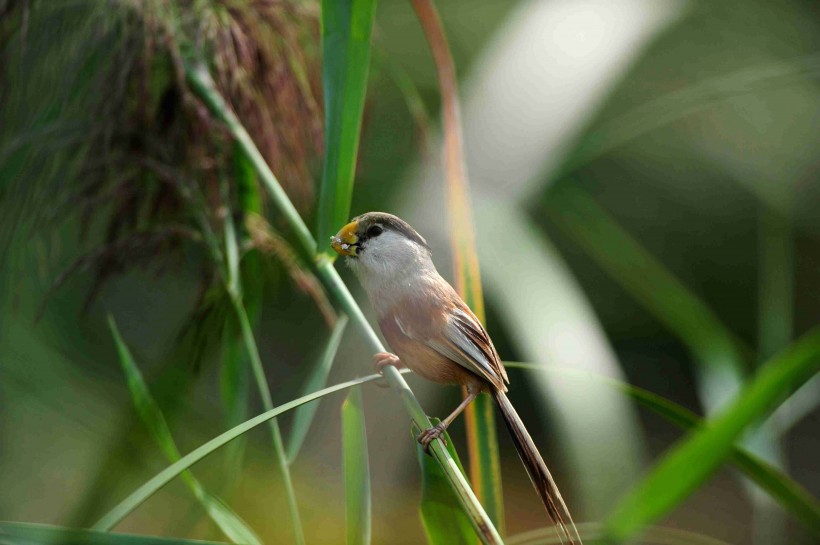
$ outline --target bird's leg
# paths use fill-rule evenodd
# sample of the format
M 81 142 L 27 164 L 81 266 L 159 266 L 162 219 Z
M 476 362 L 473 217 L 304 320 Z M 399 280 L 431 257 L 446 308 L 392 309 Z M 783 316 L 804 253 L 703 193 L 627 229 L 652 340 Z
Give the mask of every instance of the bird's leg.
M 479 390 L 468 387 L 468 394 L 456 408 L 453 412 L 438 424 L 423 431 L 417 438 L 418 441 L 422 446 L 425 452 L 429 454 L 429 443 L 440 436 L 470 403 L 477 397 Z
M 382 374 L 383 368 L 389 365 L 395 366 L 398 369 L 405 368 L 399 357 L 394 354 L 386 352 L 378 352 L 373 357 L 373 363 L 375 370 L 378 374 Z
M 397 369 L 401 369 L 405 367 L 398 356 L 394 354 L 386 352 L 380 352 L 373 355 L 373 363 L 376 373 L 383 374 L 384 367 L 390 365 L 395 366 Z M 390 386 L 384 378 L 380 378 L 375 384 L 380 387 L 385 388 Z

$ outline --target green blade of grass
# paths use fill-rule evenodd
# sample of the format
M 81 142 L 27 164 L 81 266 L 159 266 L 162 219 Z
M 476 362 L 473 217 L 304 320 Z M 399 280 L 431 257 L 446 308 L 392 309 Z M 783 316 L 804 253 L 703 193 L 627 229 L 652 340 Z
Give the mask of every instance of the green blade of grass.
M 325 154 L 323 175 L 319 198 L 318 229 L 318 241 L 325 242 L 343 225 L 348 222 L 359 142 L 360 128 L 367 86 L 371 49 L 370 41 L 376 4 L 375 0 L 322 0 L 322 11 L 323 80 L 325 111 Z M 324 245 L 318 251 L 335 255 L 329 246 Z
M 319 359 L 313 367 L 302 391 L 302 396 L 325 387 L 333 362 L 341 342 L 348 320 L 346 316 L 339 317 Z M 294 462 L 303 444 L 318 408 L 318 403 L 304 405 L 296 410 L 294 415 L 286 451 L 289 465 Z
M 736 467 L 757 484 L 797 519 L 803 523 L 810 532 L 820 536 L 820 503 L 802 486 L 774 466 L 739 445 L 733 445 L 730 460 Z M 551 373 L 567 373 L 578 374 L 583 373 L 585 377 L 594 379 L 616 388 L 632 398 L 642 405 L 674 424 L 684 429 L 695 429 L 702 425 L 701 418 L 687 409 L 669 400 L 651 392 L 635 387 L 623 382 L 600 376 L 571 369 L 559 368 L 519 362 L 503 362 L 509 368 L 518 368 Z
M 66 544 L 79 545 L 225 545 L 221 542 L 205 541 L 114 533 L 38 524 L 10 522 L 0 522 L 0 544 L 5 545 L 62 545 Z
M 198 462 L 220 448 L 253 429 L 265 423 L 302 405 L 348 388 L 381 379 L 382 375 L 374 374 L 368 376 L 341 383 L 293 400 L 274 409 L 263 413 L 223 433 L 190 452 L 143 484 L 104 516 L 94 525 L 93 529 L 106 531 L 111 529 L 130 513 L 164 486 Z
M 294 233 L 303 251 L 310 255 L 315 255 L 316 272 L 329 293 L 363 333 L 369 346 L 373 353 L 385 351 L 385 347 L 335 269 L 332 260 L 324 253 L 316 255 L 316 243 L 306 225 L 245 129 L 219 93 L 206 67 L 200 63 L 187 62 L 185 66 L 186 77 L 192 88 L 216 117 L 225 123 L 226 127 L 248 157 L 275 205 Z M 430 449 L 449 481 L 461 504 L 484 543 L 501 544 L 500 535 L 442 442 L 437 439 L 430 444 Z M 394 366 L 386 366 L 383 370 L 383 375 L 401 400 L 407 412 L 419 427 L 430 428 L 430 421 L 407 383 Z
M 250 377 L 249 376 L 249 365 L 246 359 L 246 353 L 242 344 L 238 327 L 234 321 L 228 319 L 223 332 L 220 383 L 220 391 L 224 415 L 227 427 L 232 427 L 246 420 L 248 412 Z M 225 454 L 231 482 L 236 482 L 240 471 L 246 442 L 244 437 L 230 444 Z
M 413 0 L 413 5 L 426 37 L 436 66 L 442 101 L 442 112 L 444 136 L 444 159 L 447 201 L 456 289 L 481 322 L 485 321 L 484 303 L 469 193 L 469 185 L 463 149 L 463 138 L 460 120 L 460 104 L 456 71 L 442 23 L 432 0 Z M 465 418 L 470 461 L 470 476 L 477 496 L 487 510 L 490 517 L 503 534 L 505 526 L 499 451 L 496 431 L 494 402 L 489 395 L 481 394 L 465 411 Z
M 362 393 L 361 387 L 352 388 L 342 406 L 342 435 L 346 512 L 347 545 L 369 545 L 371 541 L 371 501 L 370 476 Z
M 605 271 L 673 332 L 690 348 L 700 362 L 708 366 L 727 368 L 732 374 L 741 375 L 747 371 L 752 352 L 719 320 L 709 307 L 682 284 L 645 250 L 587 194 L 573 185 L 567 183 L 558 185 L 550 191 L 545 202 L 551 220 L 586 251 Z
M 154 439 L 171 462 L 179 461 L 181 457 L 162 412 L 151 395 L 129 349 L 122 338 L 113 317 L 109 315 L 108 319 L 111 332 L 136 410 L 144 424 L 149 430 Z M 203 506 L 208 514 L 224 534 L 235 543 L 261 545 L 261 541 L 252 529 L 220 499 L 208 493 L 191 472 L 187 471 L 182 474 L 185 482 Z
M 425 453 L 421 445 L 417 444 L 417 457 L 422 473 L 422 494 L 420 512 L 428 543 L 432 545 L 472 545 L 475 541 L 475 533 L 468 519 L 458 504 L 458 500 L 448 483 L 441 469 L 432 457 Z M 454 461 L 462 471 L 464 471 L 449 435 L 445 431 L 442 436 Z M 421 431 L 417 426 L 413 426 L 411 431 L 414 439 Z M 433 423 L 437 424 L 439 419 L 434 419 Z
M 780 355 L 769 361 L 745 387 L 738 397 L 720 413 L 670 451 L 655 467 L 616 507 L 606 521 L 607 535 L 614 540 L 625 540 L 673 509 L 701 484 L 718 467 L 722 460 L 731 454 L 732 445 L 744 429 L 766 417 L 790 393 L 815 375 L 820 369 L 820 331 L 812 331 Z
M 228 292 L 239 326 L 243 343 L 250 361 L 252 373 L 265 410 L 270 410 L 274 407 L 265 371 L 258 350 L 251 321 L 243 299 L 242 286 L 239 275 L 239 257 L 237 236 L 230 207 L 228 207 L 225 217 L 224 230 L 226 261 L 226 274 L 225 287 Z M 297 545 L 305 545 L 305 537 L 286 454 L 280 428 L 277 420 L 272 419 L 269 423 L 274 451 L 285 489 L 294 535 L 294 539 Z
M 560 363 L 615 378 L 624 377 L 617 358 L 587 299 L 550 240 L 531 222 L 522 208 L 500 202 L 479 209 L 480 221 L 478 231 L 488 293 L 492 295 L 500 320 L 507 326 L 511 341 L 525 360 Z M 602 385 L 568 377 L 554 377 L 538 373 L 528 385 L 534 389 L 534 408 L 542 415 L 549 413 L 550 424 L 545 430 L 550 442 L 557 447 L 571 477 L 558 488 L 572 487 L 575 509 L 580 516 L 598 520 L 606 514 L 613 498 L 623 493 L 641 474 L 642 462 L 645 458 L 644 441 L 636 413 L 629 401 Z M 522 383 L 512 380 L 511 389 L 521 388 Z M 593 444 L 606 444 L 606 449 L 589 448 Z M 612 465 L 619 467 L 619 472 L 610 472 Z
M 222 344 L 220 391 L 227 427 L 232 427 L 247 419 L 250 393 L 250 365 L 237 322 L 229 316 L 225 322 Z M 263 277 L 258 254 L 252 251 L 240 257 L 236 237 L 227 237 L 229 231 L 233 233 L 235 226 L 232 218 L 226 226 L 226 246 L 230 244 L 230 251 L 226 251 L 227 269 L 230 284 L 235 284 L 234 289 L 243 293 L 251 323 L 256 323 L 261 302 Z M 262 212 L 262 203 L 255 172 L 246 155 L 238 145 L 234 144 L 232 156 L 233 162 L 233 179 L 235 183 L 238 209 L 245 218 Z M 247 438 L 242 437 L 228 445 L 225 455 L 229 474 L 229 482 L 236 483 L 240 472 Z M 223 202 L 230 203 L 229 186 L 224 184 Z

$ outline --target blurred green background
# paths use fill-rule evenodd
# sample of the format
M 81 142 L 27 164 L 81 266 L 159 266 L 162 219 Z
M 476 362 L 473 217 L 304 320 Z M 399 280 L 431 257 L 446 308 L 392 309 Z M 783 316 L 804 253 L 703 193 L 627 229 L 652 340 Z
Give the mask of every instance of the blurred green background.
M 465 145 L 488 308 L 488 329 L 503 359 L 579 368 L 629 381 L 705 415 L 721 407 L 759 365 L 816 324 L 820 306 L 820 131 L 820 4 L 810 1 L 547 0 L 528 2 L 449 0 L 438 5 L 461 78 Z M 230 160 L 231 142 L 195 99 L 181 90 L 169 44 L 187 32 L 214 62 L 217 81 L 299 209 L 313 227 L 322 155 L 319 6 L 311 2 L 172 1 L 0 1 L 0 519 L 87 527 L 167 463 L 134 411 L 105 316 L 114 316 L 183 454 L 262 408 L 252 387 L 246 412 L 226 398 L 224 373 L 235 328 L 222 310 L 206 245 L 184 229 L 191 219 L 175 189 L 190 180 L 217 221 L 225 191 L 242 200 L 241 167 Z M 406 218 L 433 245 L 435 261 L 445 277 L 452 278 L 438 149 L 439 91 L 429 50 L 409 2 L 382 0 L 378 6 L 352 213 L 385 210 Z M 510 369 L 511 394 L 579 521 L 599 521 L 650 463 L 681 436 L 681 431 L 592 380 Z M 275 406 L 298 397 L 330 331 L 311 291 L 294 271 L 305 263 L 280 248 L 267 253 L 251 248 L 254 263 L 243 268 L 245 291 L 253 291 L 255 329 Z M 419 543 L 425 539 L 418 513 L 420 476 L 406 416 L 392 391 L 369 386 L 363 390 L 372 482 L 374 543 Z M 809 532 L 726 466 L 661 523 L 733 543 L 812 543 Z M 196 466 L 197 477 L 241 514 L 267 544 L 292 541 L 285 497 L 265 431 L 250 432 L 245 450 L 225 449 Z M 339 393 L 324 400 L 291 473 L 309 543 L 343 543 L 345 534 Z M 820 384 L 815 376 L 746 442 L 817 496 L 820 491 Z M 175 480 L 122 523 L 118 531 L 215 540 L 225 539 L 182 484 Z M 500 437 L 508 534 L 543 526 L 543 513 L 503 428 Z M 327 384 L 371 373 L 370 357 L 359 333 L 348 327 Z M 458 401 L 459 390 L 407 377 L 429 415 L 444 416 Z M 287 245 L 287 229 L 266 202 L 261 209 Z M 465 460 L 462 422 L 450 431 Z M 369 307 L 348 271 L 341 272 L 368 313 Z

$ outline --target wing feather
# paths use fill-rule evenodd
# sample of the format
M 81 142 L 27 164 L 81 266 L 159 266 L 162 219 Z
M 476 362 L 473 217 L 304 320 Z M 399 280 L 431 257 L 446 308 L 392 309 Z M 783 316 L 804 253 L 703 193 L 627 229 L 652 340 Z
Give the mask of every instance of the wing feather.
M 443 334 L 420 340 L 441 354 L 470 371 L 480 376 L 501 390 L 506 390 L 504 383 L 508 381 L 506 372 L 501 364 L 497 353 L 484 328 L 473 315 L 457 307 L 451 310 L 443 329 Z M 397 320 L 399 327 L 403 332 L 408 333 L 401 322 Z

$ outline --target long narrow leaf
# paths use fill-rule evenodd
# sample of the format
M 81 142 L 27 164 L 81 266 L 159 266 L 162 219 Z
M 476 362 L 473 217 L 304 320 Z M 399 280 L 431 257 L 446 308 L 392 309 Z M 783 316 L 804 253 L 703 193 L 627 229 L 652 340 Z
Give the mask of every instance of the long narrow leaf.
M 469 185 L 464 154 L 462 129 L 460 122 L 460 105 L 456 71 L 442 23 L 432 0 L 413 0 L 413 5 L 425 34 L 435 62 L 442 99 L 442 111 L 444 135 L 444 160 L 447 200 L 454 267 L 455 288 L 481 321 L 485 321 L 484 303 L 469 193 Z M 487 510 L 490 517 L 503 534 L 505 525 L 500 463 L 496 430 L 494 402 L 489 395 L 481 394 L 465 411 L 466 426 L 470 460 L 470 475 L 478 497 Z
M 630 537 L 677 506 L 707 478 L 731 452 L 732 445 L 744 429 L 766 417 L 790 393 L 815 375 L 820 369 L 820 330 L 806 335 L 786 351 L 766 364 L 730 405 L 717 416 L 665 455 L 646 478 L 618 504 L 606 522 L 608 536 L 618 541 Z
M 220 389 L 224 415 L 228 427 L 234 426 L 246 420 L 248 411 L 250 382 L 249 377 L 249 366 L 246 355 L 236 323 L 232 320 L 228 320 L 225 326 L 222 342 L 222 360 L 220 382 Z M 226 459 L 231 481 L 235 482 L 241 467 L 246 442 L 244 437 L 231 444 L 226 450 Z
M 177 462 L 181 457 L 161 410 L 154 400 L 127 346 L 121 336 L 113 317 L 109 315 L 109 326 L 118 351 L 119 357 L 135 407 L 140 417 L 157 443 L 171 462 Z M 255 545 L 261 545 L 261 542 L 251 528 L 220 499 L 206 492 L 204 488 L 191 472 L 187 471 L 183 475 L 184 480 L 205 509 L 208 514 L 223 532 L 227 536 L 234 542 Z
M 347 545 L 369 545 L 371 540 L 371 497 L 369 463 L 361 387 L 353 387 L 342 406 L 342 435 L 346 509 Z
M 248 355 L 254 379 L 264 407 L 267 411 L 274 408 L 267 379 L 253 332 L 253 328 L 243 296 L 241 282 L 239 276 L 239 258 L 238 243 L 231 210 L 228 208 L 225 218 L 224 227 L 225 247 L 227 259 L 227 274 L 226 285 L 239 326 L 243 342 Z M 277 464 L 282 475 L 295 541 L 299 545 L 305 545 L 305 537 L 288 463 L 280 430 L 277 420 L 273 419 L 269 424 Z
M 429 545 L 472 545 L 475 541 L 475 534 L 468 519 L 458 504 L 458 500 L 448 483 L 441 469 L 435 462 L 433 458 L 425 453 L 421 445 L 417 445 L 417 457 L 422 473 L 422 495 L 420 513 Z M 442 436 L 453 459 L 463 472 L 462 466 L 449 435 L 445 432 Z M 417 426 L 413 426 L 412 431 L 414 438 L 421 432 Z
M 167 538 L 86 530 L 39 524 L 8 522 L 0 522 L 0 545 L 62 545 L 66 544 L 77 545 L 225 545 L 221 542 L 185 540 L 176 538 Z
M 341 383 L 293 400 L 274 409 L 263 413 L 223 433 L 190 452 L 146 482 L 105 515 L 94 525 L 93 529 L 106 531 L 111 529 L 130 513 L 159 490 L 199 461 L 211 454 L 218 449 L 255 428 L 269 421 L 302 405 L 342 390 L 383 378 L 382 375 L 375 374 Z
M 322 242 L 329 240 L 339 227 L 348 222 L 360 134 L 360 128 L 366 92 L 371 50 L 370 41 L 376 4 L 375 0 L 322 0 L 323 77 L 325 110 L 325 155 L 323 177 L 319 195 L 318 240 Z M 333 253 L 329 246 L 323 246 L 319 252 Z
M 585 250 L 608 274 L 625 288 L 643 305 L 685 342 L 702 364 L 727 367 L 738 373 L 745 373 L 751 352 L 719 319 L 709 307 L 682 284 L 645 250 L 590 197 L 581 190 L 569 184 L 563 184 L 550 191 L 546 204 L 550 219 Z
M 348 320 L 347 316 L 341 316 L 337 321 L 325 347 L 319 359 L 314 365 L 302 391 L 303 396 L 325 387 L 333 362 L 341 342 Z M 286 451 L 289 465 L 294 462 L 303 444 L 318 408 L 319 403 L 305 404 L 296 410 L 294 415 Z
M 267 379 L 246 309 L 239 297 L 232 297 L 233 306 L 239 322 L 243 340 L 250 359 L 252 372 L 265 409 L 270 412 L 274 407 Z M 282 475 L 296 544 L 302 545 L 305 543 L 304 533 L 299 512 L 294 489 L 279 425 L 277 419 L 270 419 L 269 424 L 277 464 Z
M 734 444 L 730 460 L 735 466 L 777 501 L 798 520 L 802 521 L 808 530 L 820 536 L 820 503 L 802 486 L 774 466 L 740 446 Z M 627 383 L 588 373 L 583 373 L 586 378 L 591 378 L 616 388 L 633 398 L 639 403 L 674 424 L 684 429 L 693 429 L 702 425 L 701 418 L 687 409 L 669 400 L 651 392 L 632 386 Z M 568 373 L 581 374 L 578 370 L 515 362 L 504 362 L 507 368 L 519 368 L 551 373 Z

